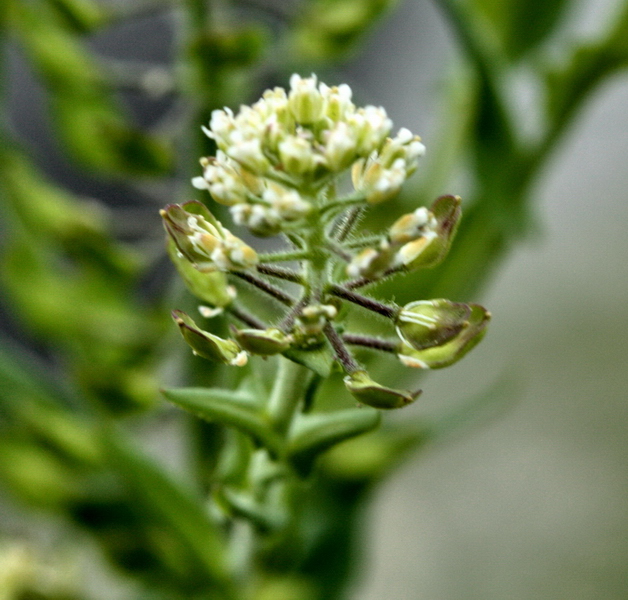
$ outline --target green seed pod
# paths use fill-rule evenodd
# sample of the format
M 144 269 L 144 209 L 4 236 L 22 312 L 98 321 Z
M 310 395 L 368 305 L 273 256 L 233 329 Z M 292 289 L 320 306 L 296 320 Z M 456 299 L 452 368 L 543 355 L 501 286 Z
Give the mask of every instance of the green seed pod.
M 291 338 L 278 329 L 274 328 L 270 328 L 265 330 L 253 329 L 235 330 L 235 337 L 241 347 L 252 354 L 260 355 L 264 356 L 273 355 L 283 352 L 289 348 L 291 343 Z
M 472 311 L 468 305 L 461 303 L 456 303 L 443 299 L 436 299 L 411 302 L 402 308 L 396 319 L 396 329 L 399 336 L 405 343 L 416 350 L 421 350 L 441 345 L 458 336 L 469 324 L 468 320 Z
M 226 340 L 214 335 L 199 328 L 190 316 L 179 310 L 172 311 L 173 318 L 178 326 L 184 339 L 192 349 L 195 355 L 214 361 L 234 366 L 244 366 L 247 362 L 247 355 L 233 340 Z
M 225 273 L 218 271 L 206 272 L 202 272 L 195 268 L 177 249 L 173 241 L 170 237 L 167 248 L 169 256 L 190 292 L 199 299 L 216 307 L 221 307 L 226 306 L 231 303 L 235 294 L 235 289 L 229 286 Z
M 413 402 L 421 392 L 420 390 L 414 393 L 392 389 L 382 386 L 371 379 L 366 371 L 357 371 L 348 375 L 344 379 L 345 385 L 350 393 L 361 403 L 380 409 L 390 409 L 401 408 Z
M 418 349 L 403 341 L 399 346 L 397 352 L 398 357 L 404 365 L 417 368 L 430 369 L 435 369 L 447 367 L 459 360 L 476 345 L 480 342 L 486 332 L 486 328 L 491 316 L 485 308 L 478 304 L 467 305 L 469 310 L 466 326 L 461 329 L 458 334 L 441 344 Z

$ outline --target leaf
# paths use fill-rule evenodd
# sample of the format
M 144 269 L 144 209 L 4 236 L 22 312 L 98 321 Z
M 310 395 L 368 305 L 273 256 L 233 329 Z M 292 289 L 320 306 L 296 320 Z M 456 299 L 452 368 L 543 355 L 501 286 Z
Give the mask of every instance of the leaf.
M 304 366 L 324 378 L 328 378 L 331 373 L 333 362 L 331 351 L 326 342 L 325 344 L 318 348 L 310 350 L 305 350 L 294 348 L 287 350 L 283 354 L 286 358 Z
M 288 449 L 288 455 L 300 472 L 305 475 L 311 470 L 314 460 L 323 452 L 341 442 L 372 430 L 378 426 L 381 420 L 380 411 L 368 407 L 343 410 L 329 413 L 306 415 L 300 415 L 291 434 Z
M 477 13 L 481 14 L 492 27 L 492 34 L 499 39 L 501 47 L 511 59 L 515 60 L 536 47 L 548 37 L 561 21 L 561 18 L 569 4 L 569 0 L 474 0 L 473 4 L 477 7 Z
M 88 33 L 105 24 L 108 20 L 108 16 L 101 6 L 95 0 L 49 0 L 50 4 L 59 17 L 64 23 L 67 28 L 78 33 Z
M 103 443 L 109 450 L 112 465 L 128 487 L 132 495 L 134 507 L 157 529 L 165 528 L 182 550 L 191 553 L 189 558 L 196 559 L 220 597 L 231 597 L 226 591 L 231 589 L 226 562 L 227 551 L 223 537 L 209 518 L 201 498 L 197 498 L 178 485 L 150 460 L 140 454 L 111 429 L 103 431 Z
M 240 392 L 227 390 L 198 388 L 185 388 L 181 389 L 162 390 L 164 395 L 171 402 L 205 420 L 212 422 L 218 422 L 235 428 L 251 437 L 257 442 L 264 446 L 275 455 L 280 454 L 282 449 L 282 443 L 279 437 L 273 430 L 270 424 L 253 398 Z

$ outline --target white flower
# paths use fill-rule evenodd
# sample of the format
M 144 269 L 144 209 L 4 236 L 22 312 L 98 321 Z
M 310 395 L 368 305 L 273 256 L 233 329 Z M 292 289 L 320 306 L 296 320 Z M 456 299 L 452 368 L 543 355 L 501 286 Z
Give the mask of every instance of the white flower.
M 322 94 L 317 88 L 317 79 L 314 74 L 309 78 L 302 78 L 297 74 L 293 74 L 290 79 L 290 84 L 291 90 L 288 96 L 288 104 L 291 112 L 298 123 L 305 124 L 310 124 L 315 122 L 322 118 L 324 109 L 324 100 Z
M 328 133 L 325 146 L 325 155 L 328 167 L 333 171 L 343 171 L 356 159 L 357 141 L 355 133 L 345 122 L 340 122 Z
M 311 143 L 302 136 L 287 136 L 283 141 L 279 143 L 279 156 L 284 170 L 288 173 L 294 175 L 301 175 L 309 172 L 313 170 L 317 161 Z

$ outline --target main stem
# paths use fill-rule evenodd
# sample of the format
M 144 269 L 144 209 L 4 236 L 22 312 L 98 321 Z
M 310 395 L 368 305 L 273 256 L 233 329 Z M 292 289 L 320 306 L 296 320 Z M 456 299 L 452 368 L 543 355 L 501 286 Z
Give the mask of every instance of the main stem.
M 299 404 L 303 400 L 310 378 L 311 372 L 304 367 L 279 355 L 279 363 L 275 382 L 268 402 L 267 411 L 275 430 L 283 436 L 287 433 Z

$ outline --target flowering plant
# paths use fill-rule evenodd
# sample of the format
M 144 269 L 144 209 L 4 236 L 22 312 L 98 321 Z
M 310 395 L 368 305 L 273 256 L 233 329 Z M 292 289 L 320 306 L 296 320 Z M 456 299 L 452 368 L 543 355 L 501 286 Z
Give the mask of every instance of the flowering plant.
M 168 206 L 161 213 L 183 277 L 189 269 L 184 260 L 201 273 L 222 272 L 242 280 L 273 298 L 279 306 L 271 324 L 240 306 L 226 279 L 212 281 L 215 293 L 230 300 L 220 305 L 245 329 L 233 328 L 235 340 L 224 340 L 199 328 L 190 317 L 178 311 L 173 316 L 196 355 L 243 367 L 248 353 L 266 356 L 279 353 L 325 377 L 329 376 L 333 359 L 343 368 L 347 390 L 360 402 L 378 408 L 399 408 L 412 402 L 420 393 L 390 389 L 372 381 L 365 368 L 356 361 L 347 345 L 355 345 L 396 354 L 404 365 L 426 369 L 448 366 L 460 358 L 482 338 L 490 315 L 483 307 L 440 300 L 413 302 L 402 308 L 359 294 L 356 290 L 401 273 L 438 264 L 445 258 L 461 215 L 459 197 L 442 196 L 429 209 L 422 207 L 397 219 L 386 232 L 375 236 L 354 233 L 362 213 L 368 206 L 394 199 L 406 178 L 414 172 L 425 149 L 419 138 L 403 128 L 391 138 L 392 123 L 382 107 L 355 107 L 350 87 L 345 84 L 334 87 L 295 74 L 291 77 L 289 93 L 282 88 L 267 90 L 253 106 L 243 106 L 237 114 L 228 109 L 214 111 L 206 135 L 217 143 L 217 156 L 202 159 L 203 175 L 192 180 L 196 188 L 208 190 L 215 201 L 229 207 L 233 221 L 261 238 L 280 234 L 288 245 L 287 249 L 261 255 L 230 232 L 198 201 Z M 396 342 L 346 330 L 339 316 L 346 303 L 357 305 L 392 321 L 400 337 Z M 297 297 L 272 283 L 269 278 L 298 285 L 302 290 Z M 274 266 L 279 262 L 297 262 L 299 269 Z M 214 315 L 216 311 L 204 306 L 201 312 Z M 342 180 L 346 172 L 351 171 L 351 182 Z M 202 298 L 194 282 L 189 288 Z M 338 192 L 344 186 L 350 188 L 345 195 Z

